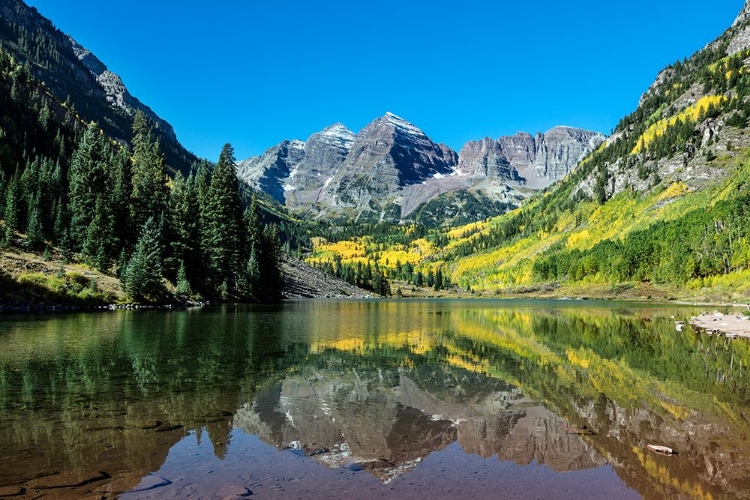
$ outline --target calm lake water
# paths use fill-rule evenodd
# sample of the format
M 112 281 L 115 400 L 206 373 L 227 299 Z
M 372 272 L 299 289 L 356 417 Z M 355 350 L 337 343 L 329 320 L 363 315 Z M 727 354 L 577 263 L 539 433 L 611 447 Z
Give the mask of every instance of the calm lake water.
M 585 499 L 750 498 L 750 343 L 676 330 L 674 323 L 702 311 L 696 308 L 619 303 L 543 301 L 401 301 L 298 301 L 275 306 L 231 306 L 182 311 L 138 311 L 36 316 L 0 316 L 0 496 L 71 498 L 360 498 Z M 679 454 L 665 457 L 647 450 L 649 443 L 673 447 Z

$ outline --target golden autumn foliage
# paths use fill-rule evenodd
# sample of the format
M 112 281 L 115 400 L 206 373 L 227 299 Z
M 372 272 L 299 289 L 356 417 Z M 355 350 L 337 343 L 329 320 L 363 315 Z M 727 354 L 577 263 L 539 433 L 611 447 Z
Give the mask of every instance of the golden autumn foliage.
M 679 121 L 685 122 L 687 120 L 695 122 L 712 106 L 719 106 L 728 99 L 722 95 L 709 95 L 701 98 L 694 104 L 688 107 L 676 115 L 662 119 L 652 125 L 646 129 L 637 142 L 631 153 L 632 154 L 637 154 L 648 147 L 651 142 L 658 137 L 664 134 L 668 128 L 674 125 Z

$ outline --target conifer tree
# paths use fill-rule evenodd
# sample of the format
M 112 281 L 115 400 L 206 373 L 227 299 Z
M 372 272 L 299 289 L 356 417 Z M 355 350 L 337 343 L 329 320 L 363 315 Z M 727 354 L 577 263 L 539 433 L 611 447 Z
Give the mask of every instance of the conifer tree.
M 14 174 L 11 178 L 5 193 L 5 202 L 3 214 L 4 216 L 5 228 L 3 238 L 3 246 L 8 247 L 12 242 L 14 234 L 19 228 L 18 206 L 19 192 L 19 186 L 18 175 Z
M 168 215 L 168 238 L 170 246 L 165 264 L 166 271 L 168 276 L 174 276 L 180 265 L 184 265 L 188 269 L 192 269 L 197 263 L 197 254 L 199 237 L 198 228 L 199 209 L 197 199 L 194 198 L 194 193 L 191 188 L 192 178 L 185 179 L 181 172 L 177 172 L 174 178 L 169 200 Z
M 263 244 L 263 228 L 261 220 L 259 204 L 258 203 L 257 196 L 253 193 L 250 203 L 243 216 L 247 233 L 248 246 L 260 250 Z
M 236 173 L 236 168 L 233 147 L 227 143 L 223 148 L 218 163 L 212 173 L 204 213 L 201 218 L 205 224 L 205 231 L 202 244 L 210 273 L 208 277 L 211 284 L 215 287 L 221 285 L 225 288 L 236 286 L 236 274 L 240 267 L 240 261 L 242 238 L 241 224 L 242 220 L 241 201 Z
M 83 245 L 82 252 L 88 259 L 92 263 L 101 271 L 106 271 L 109 267 L 117 254 L 114 220 L 112 212 L 104 200 L 100 198 L 97 202 L 94 217 L 87 229 L 86 238 Z
M 210 273 L 206 247 L 208 228 L 207 209 L 208 192 L 210 185 L 209 163 L 204 160 L 194 166 L 194 170 L 188 179 L 188 197 L 195 205 L 194 210 L 198 211 L 194 218 L 194 230 L 192 239 L 194 251 L 190 254 L 190 259 L 186 262 L 188 277 L 194 290 L 202 291 L 209 296 L 213 295 L 215 291 L 211 291 L 208 277 Z
M 132 191 L 132 166 L 127 148 L 121 148 L 113 157 L 111 161 L 111 171 L 109 176 L 112 180 L 112 188 L 109 202 L 111 213 L 116 230 L 116 247 L 126 247 L 131 248 L 135 241 L 134 230 L 131 219 L 130 198 Z
M 153 217 L 147 220 L 142 229 L 134 252 L 122 274 L 121 280 L 124 290 L 132 297 L 137 300 L 154 299 L 163 296 L 165 292 L 162 276 L 162 259 L 161 236 L 159 225 Z
M 77 148 L 72 157 L 69 175 L 69 203 L 71 214 L 71 234 L 74 246 L 79 248 L 85 240 L 88 227 L 92 220 L 96 211 L 97 199 L 107 193 L 107 170 L 106 165 L 107 157 L 104 140 L 100 133 L 96 124 L 91 122 L 85 131 Z
M 249 297 L 257 297 L 262 291 L 262 287 L 260 263 L 254 245 L 251 249 L 250 255 L 247 262 L 246 271 L 246 278 L 248 285 Z
M 164 158 L 158 143 L 153 137 L 146 116 L 141 110 L 135 114 L 133 129 L 134 134 L 133 143 L 132 188 L 132 222 L 137 227 L 141 227 L 149 217 L 159 217 L 166 207 L 168 192 L 164 167 Z
M 177 274 L 175 290 L 175 296 L 178 298 L 189 297 L 192 293 L 191 287 L 187 275 L 186 266 L 184 261 L 182 261 L 178 269 Z
M 443 277 L 442 270 L 438 269 L 435 274 L 433 287 L 435 291 L 440 291 L 443 287 Z
M 42 216 L 39 209 L 36 206 L 32 208 L 27 229 L 27 234 L 26 245 L 29 249 L 38 250 L 44 246 L 44 234 L 42 222 Z

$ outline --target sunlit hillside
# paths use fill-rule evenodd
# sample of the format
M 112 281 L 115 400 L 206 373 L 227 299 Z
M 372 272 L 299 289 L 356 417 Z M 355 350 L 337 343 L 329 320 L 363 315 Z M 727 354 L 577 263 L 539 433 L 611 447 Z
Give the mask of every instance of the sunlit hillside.
M 685 61 L 667 67 L 643 97 L 636 111 L 623 119 L 607 142 L 584 160 L 567 178 L 513 212 L 479 223 L 451 229 L 422 232 L 409 228 L 395 228 L 391 237 L 363 237 L 344 242 L 317 240 L 309 261 L 316 265 L 369 264 L 381 270 L 387 278 L 412 283 L 440 272 L 444 283 L 455 289 L 489 293 L 552 290 L 610 290 L 614 296 L 620 290 L 658 287 L 677 297 L 702 297 L 709 300 L 742 299 L 750 296 L 750 133 L 750 76 L 747 72 L 749 50 L 729 50 L 732 37 L 739 27 L 735 26 L 716 42 Z

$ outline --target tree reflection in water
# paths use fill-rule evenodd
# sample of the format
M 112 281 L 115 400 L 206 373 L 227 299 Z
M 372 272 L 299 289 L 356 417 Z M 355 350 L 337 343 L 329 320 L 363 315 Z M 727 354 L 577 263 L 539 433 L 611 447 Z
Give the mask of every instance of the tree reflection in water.
M 750 344 L 675 330 L 672 316 L 685 317 L 696 311 L 684 308 L 586 303 L 586 307 L 550 302 L 413 301 L 310 302 L 269 306 L 246 306 L 174 312 L 125 312 L 42 317 L 5 317 L 0 329 L 0 488 L 21 488 L 30 496 L 46 485 L 72 495 L 90 492 L 108 495 L 131 490 L 177 459 L 186 437 L 200 447 L 206 437 L 223 468 L 249 451 L 238 449 L 250 434 L 295 460 L 352 473 L 355 486 L 369 476 L 389 486 L 426 473 L 431 453 L 436 457 L 474 456 L 522 465 L 543 464 L 554 471 L 614 470 L 622 482 L 644 497 L 749 498 L 750 453 L 747 412 L 750 405 Z M 681 452 L 675 457 L 660 457 L 645 450 L 649 443 L 665 444 Z M 179 491 L 175 482 L 152 491 Z M 517 478 L 534 470 L 514 469 Z

